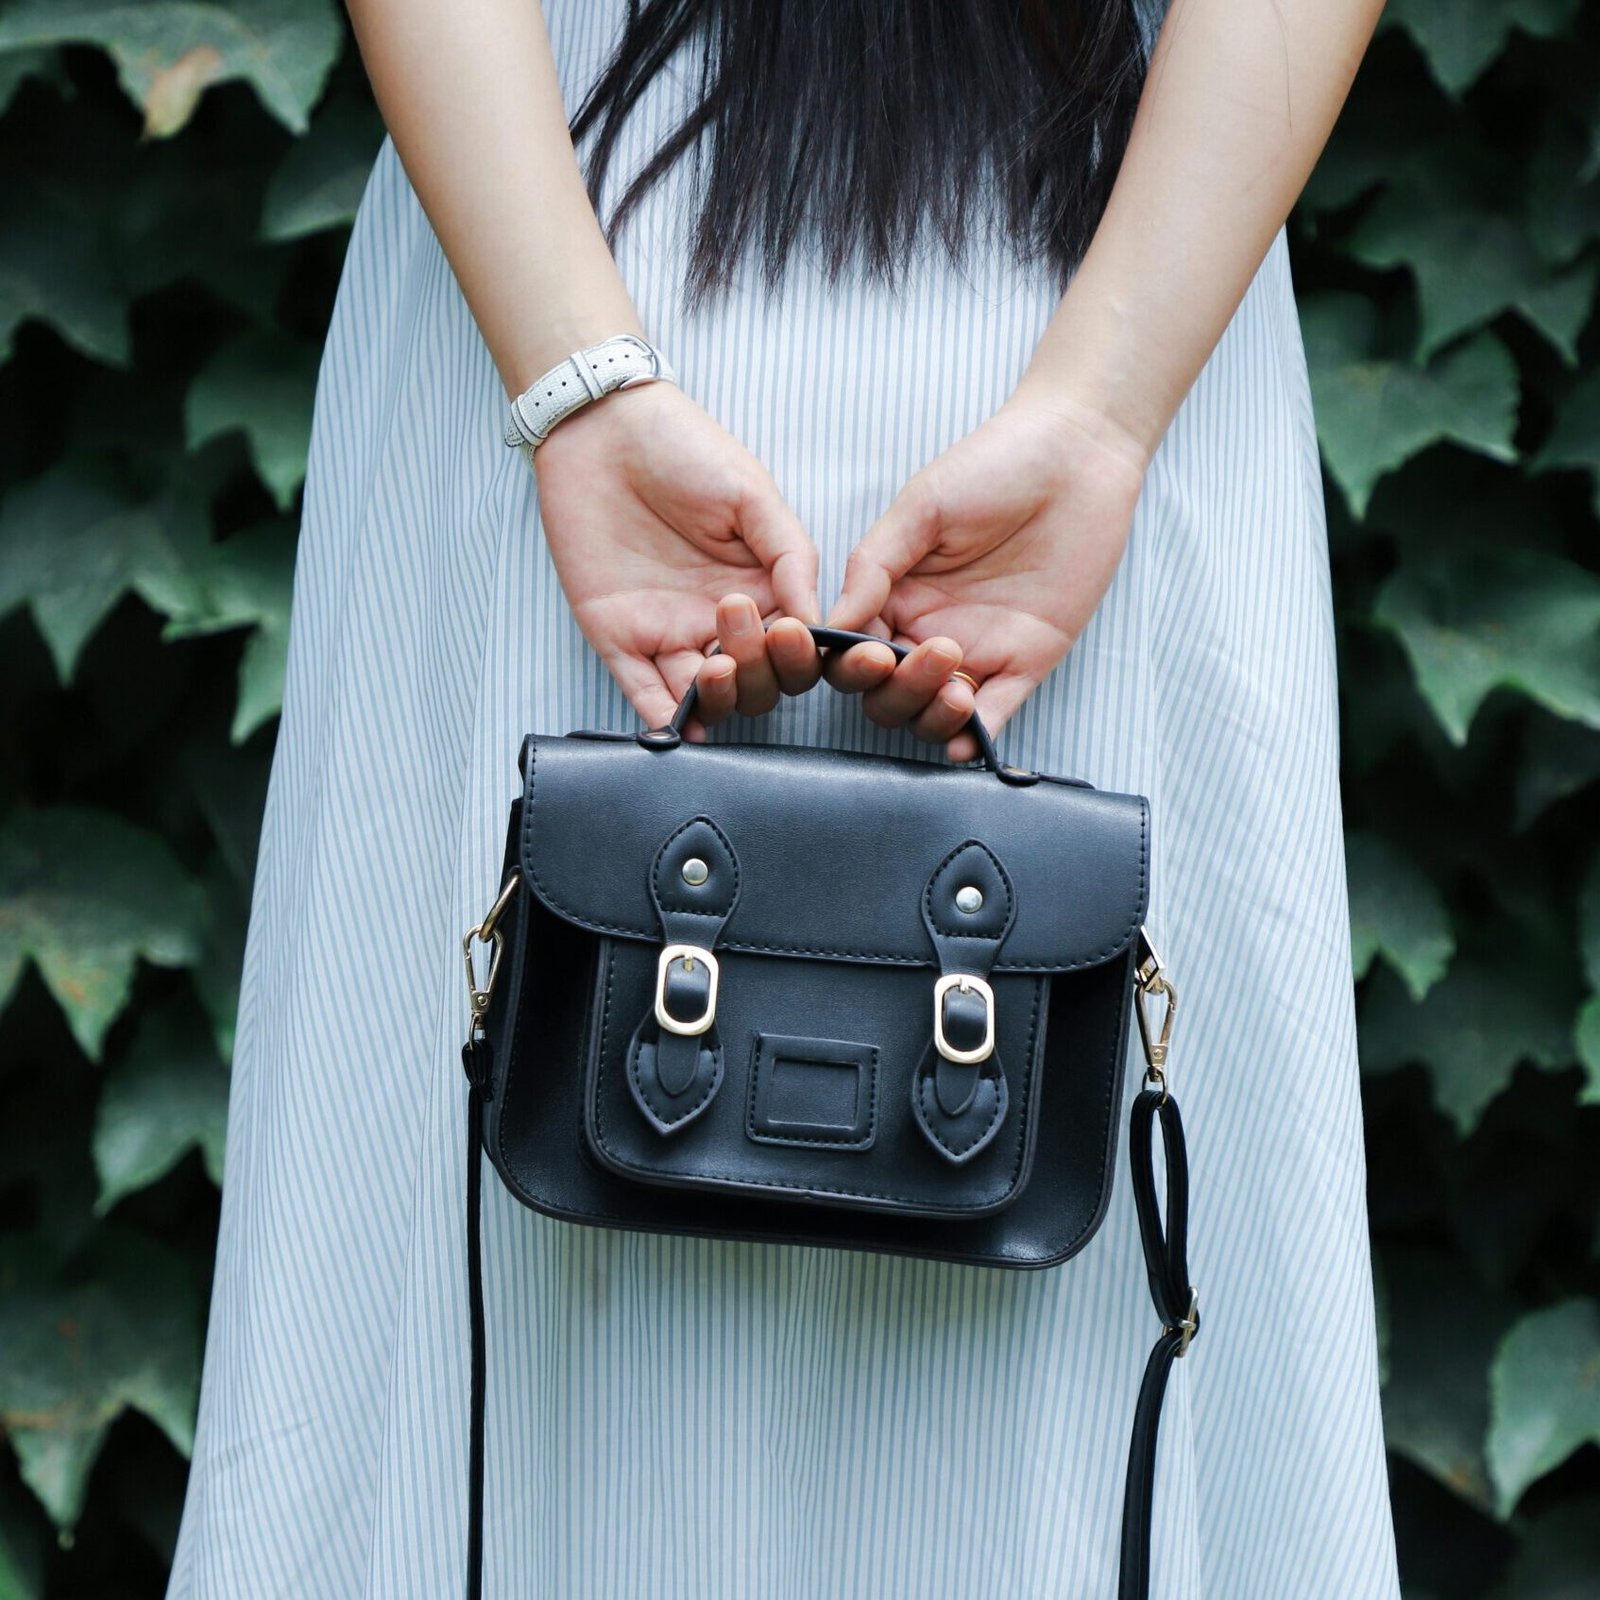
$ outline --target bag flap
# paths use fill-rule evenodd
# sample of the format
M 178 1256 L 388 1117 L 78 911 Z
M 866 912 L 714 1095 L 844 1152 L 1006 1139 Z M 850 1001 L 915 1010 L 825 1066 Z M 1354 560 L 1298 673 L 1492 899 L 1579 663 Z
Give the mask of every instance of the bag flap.
M 531 736 L 524 741 L 521 861 L 527 883 L 550 912 L 594 931 L 659 942 L 662 930 L 648 889 L 652 863 L 664 840 L 692 817 L 707 816 L 725 833 L 737 859 L 740 889 L 717 947 L 777 955 L 937 966 L 922 912 L 921 894 L 945 856 L 971 838 L 983 842 L 1003 864 L 1015 888 L 1016 914 L 994 971 L 1059 972 L 1098 964 L 1124 952 L 1146 911 L 1149 855 L 1148 803 L 1143 797 L 1106 792 L 1048 777 L 1029 785 L 1010 785 L 986 770 L 893 756 L 784 745 L 685 743 L 671 749 L 647 748 L 631 737 Z

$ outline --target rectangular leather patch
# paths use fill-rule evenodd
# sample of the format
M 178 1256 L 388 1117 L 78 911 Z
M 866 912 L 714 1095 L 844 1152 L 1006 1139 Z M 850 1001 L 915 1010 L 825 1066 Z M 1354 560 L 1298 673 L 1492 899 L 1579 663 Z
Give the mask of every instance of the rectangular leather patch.
M 872 1145 L 876 1130 L 878 1050 L 873 1046 L 857 1042 L 756 1033 L 752 1056 L 747 1132 L 752 1141 L 786 1145 L 823 1145 L 843 1149 L 867 1149 Z

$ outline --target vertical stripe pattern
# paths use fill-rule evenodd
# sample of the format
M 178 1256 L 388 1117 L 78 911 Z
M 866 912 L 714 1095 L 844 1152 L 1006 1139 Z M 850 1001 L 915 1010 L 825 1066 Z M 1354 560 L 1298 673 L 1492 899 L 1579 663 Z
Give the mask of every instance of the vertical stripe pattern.
M 493 896 L 521 734 L 636 722 L 569 614 L 542 536 L 534 474 L 500 442 L 505 400 L 496 372 L 391 143 L 385 140 L 361 202 L 320 370 L 295 585 L 284 711 L 266 808 L 240 1004 L 221 1225 L 197 1436 L 168 1600 L 437 1600 L 460 1593 L 465 1545 L 468 1366 L 462 1219 L 461 935 Z M 1153 1589 L 1162 1600 L 1395 1600 L 1398 1590 L 1380 1416 L 1339 798 L 1335 659 L 1318 454 L 1285 245 L 1281 234 L 1151 465 L 1125 561 L 1087 632 L 1001 735 L 1009 759 L 1150 796 L 1155 826 L 1151 928 L 1184 996 L 1173 1063 L 1193 1164 L 1192 1259 L 1206 1330 L 1174 1374 L 1161 1428 Z M 488 1346 L 486 1594 L 495 1600 L 1091 1600 L 1114 1593 L 1125 1450 L 1139 1375 L 1154 1333 L 1123 1147 L 1109 1214 L 1090 1246 L 1058 1270 L 1021 1273 L 844 1251 L 644 1235 L 562 1224 L 521 1207 L 486 1173 L 484 1227 Z M 746 272 L 730 296 L 689 317 L 677 300 L 686 194 L 669 178 L 623 233 L 618 266 L 686 389 L 764 461 L 820 548 L 826 605 L 849 550 L 912 473 L 1004 402 L 1055 306 L 1049 281 L 986 240 L 958 268 L 930 250 L 898 294 L 858 279 L 833 287 L 803 258 L 773 298 Z M 821 688 L 719 735 L 928 755 L 909 735 L 875 728 L 853 701 Z M 547 0 L 569 109 L 603 62 L 626 12 L 624 0 Z M 635 116 L 618 176 L 644 160 L 687 79 L 668 71 Z

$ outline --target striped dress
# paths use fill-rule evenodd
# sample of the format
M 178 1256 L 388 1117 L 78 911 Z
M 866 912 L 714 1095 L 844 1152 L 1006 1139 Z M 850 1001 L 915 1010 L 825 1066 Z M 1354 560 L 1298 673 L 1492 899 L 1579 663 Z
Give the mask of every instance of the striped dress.
M 506 395 L 393 144 L 385 140 L 362 198 L 322 359 L 295 580 L 285 699 L 264 822 L 240 1000 L 219 1240 L 197 1434 L 168 1600 L 447 1600 L 463 1592 L 469 1355 L 463 1229 L 462 935 L 493 898 L 521 735 L 638 723 L 574 622 L 543 541 L 535 475 L 501 440 Z M 1183 995 L 1171 1075 L 1188 1127 L 1193 1183 L 1191 1262 L 1206 1326 L 1173 1375 L 1160 1436 L 1152 1592 L 1162 1600 L 1395 1600 L 1398 1590 L 1381 1421 L 1338 780 L 1336 670 L 1318 453 L 1285 242 L 1280 235 L 1152 462 L 1120 571 L 1083 637 L 1000 736 L 1010 761 L 1150 796 L 1155 824 L 1150 929 Z M 837 1250 L 627 1233 L 561 1223 L 521 1207 L 486 1168 L 483 1220 L 489 1350 L 485 1591 L 488 1600 L 1107 1600 L 1114 1594 L 1125 1453 L 1139 1375 L 1157 1329 L 1141 1257 L 1122 1129 L 1111 1210 L 1090 1245 L 1063 1266 L 1034 1274 Z M 851 547 L 912 473 L 995 411 L 1015 384 L 1057 301 L 1047 276 L 985 241 L 958 268 L 931 250 L 898 294 L 860 278 L 834 287 L 802 256 L 772 300 L 746 270 L 732 294 L 689 316 L 679 306 L 683 166 L 623 231 L 617 260 L 643 319 L 691 394 L 764 462 L 819 547 L 825 608 Z M 715 734 L 930 756 L 930 747 L 868 723 L 858 702 L 822 687 Z M 546 0 L 569 111 L 619 35 L 627 0 Z M 693 74 L 668 70 L 630 123 L 618 181 L 646 157 Z

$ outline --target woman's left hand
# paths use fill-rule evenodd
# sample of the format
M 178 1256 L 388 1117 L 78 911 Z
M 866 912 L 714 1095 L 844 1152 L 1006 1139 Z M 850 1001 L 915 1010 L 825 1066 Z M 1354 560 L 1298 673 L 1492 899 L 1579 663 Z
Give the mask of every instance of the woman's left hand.
M 950 674 L 957 666 L 977 678 L 976 708 L 989 731 L 996 733 L 1076 642 L 1113 578 L 1125 547 L 1149 455 L 1138 443 L 1087 408 L 1020 388 L 997 413 L 913 476 L 849 556 L 842 591 L 827 619 L 831 625 L 881 633 L 903 644 L 923 646 L 886 674 L 888 651 L 864 643 L 830 658 L 824 671 L 837 689 L 863 692 L 867 716 L 885 726 L 909 725 L 921 739 L 948 743 L 951 759 L 968 760 L 979 754 L 975 735 L 961 731 L 974 707 L 973 691 Z

